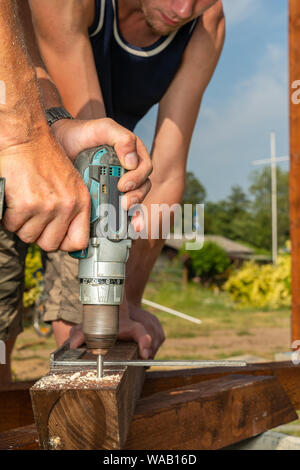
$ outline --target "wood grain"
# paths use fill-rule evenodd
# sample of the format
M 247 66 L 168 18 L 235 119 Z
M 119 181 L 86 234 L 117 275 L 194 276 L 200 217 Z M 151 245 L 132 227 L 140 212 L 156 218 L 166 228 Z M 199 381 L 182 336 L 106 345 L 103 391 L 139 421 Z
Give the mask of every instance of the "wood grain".
M 290 108 L 290 179 L 289 184 L 290 206 L 290 233 L 292 249 L 292 267 L 291 271 L 292 277 L 292 337 L 293 341 L 300 340 L 300 238 L 300 187 L 299 183 L 300 179 L 300 104 L 293 103 L 292 99 L 289 98 Z M 300 4 L 299 0 L 289 0 L 289 68 L 290 76 L 289 97 L 291 98 L 292 94 L 296 90 L 291 87 L 294 81 L 300 80 L 300 51 L 299 47 L 300 41 Z
M 256 435 L 274 427 L 295 420 L 297 416 L 288 398 L 275 377 L 233 375 L 156 393 L 139 400 L 124 449 L 174 450 L 183 449 L 218 449 Z
M 0 450 L 39 450 L 38 437 L 36 426 L 33 424 L 30 425 L 11 430 L 0 433 Z
M 145 382 L 142 393 L 142 397 L 146 397 L 150 395 L 161 391 L 184 386 L 218 378 L 234 374 L 243 375 L 268 376 L 272 376 L 276 377 L 286 393 L 295 409 L 300 410 L 300 366 L 294 365 L 290 362 L 273 362 L 267 363 L 252 364 L 242 368 L 233 367 L 225 368 L 211 368 L 159 371 L 147 372 Z
M 0 432 L 30 424 L 34 422 L 33 414 L 30 396 L 29 389 L 35 382 L 29 381 L 27 382 L 21 382 L 2 384 L 0 386 Z
M 86 380 L 90 371 L 80 372 L 81 378 L 74 378 L 80 373 L 70 372 L 66 379 L 66 375 L 62 373 L 57 374 L 53 381 L 53 374 L 48 375 L 32 387 L 30 391 L 32 400 L 35 420 L 39 436 L 41 449 L 118 449 L 122 447 L 126 439 L 136 403 L 140 395 L 144 380 L 144 368 L 138 367 L 119 367 L 117 371 L 112 368 L 105 372 L 105 377 L 100 382 L 96 379 Z M 137 344 L 120 342 L 108 353 L 107 360 L 133 359 L 137 357 Z

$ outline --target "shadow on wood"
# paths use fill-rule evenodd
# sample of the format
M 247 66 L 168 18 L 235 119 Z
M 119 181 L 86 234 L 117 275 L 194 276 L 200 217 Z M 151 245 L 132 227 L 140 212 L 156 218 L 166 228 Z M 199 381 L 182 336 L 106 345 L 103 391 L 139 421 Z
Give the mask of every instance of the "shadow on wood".
M 1 432 L 30 424 L 34 422 L 33 414 L 30 396 L 29 389 L 35 382 L 27 381 L 29 382 L 22 382 L 3 384 L 0 385 L 0 432 Z

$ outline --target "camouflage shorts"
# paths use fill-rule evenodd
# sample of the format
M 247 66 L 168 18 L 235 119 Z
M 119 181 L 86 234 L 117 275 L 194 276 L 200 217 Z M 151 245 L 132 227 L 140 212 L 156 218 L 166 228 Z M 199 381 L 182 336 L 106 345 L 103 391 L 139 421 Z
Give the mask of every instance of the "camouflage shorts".
M 22 301 L 24 286 L 24 268 L 26 255 L 28 246 L 24 243 L 14 234 L 7 231 L 0 224 L 0 340 L 5 341 L 19 334 L 22 330 L 22 321 L 23 305 Z M 80 323 L 82 316 L 82 306 L 79 300 L 79 289 L 77 276 L 78 268 L 78 262 L 72 258 L 67 253 L 59 252 L 43 254 L 43 260 L 45 268 L 46 311 L 44 321 L 52 321 L 61 319 L 73 323 Z

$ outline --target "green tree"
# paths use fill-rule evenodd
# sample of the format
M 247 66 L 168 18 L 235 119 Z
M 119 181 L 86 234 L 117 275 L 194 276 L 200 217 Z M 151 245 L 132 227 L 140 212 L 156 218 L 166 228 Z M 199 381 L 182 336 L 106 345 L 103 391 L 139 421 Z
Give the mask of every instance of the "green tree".
M 249 226 L 249 242 L 258 247 L 271 251 L 272 235 L 272 223 L 271 200 L 271 173 L 269 166 L 260 171 L 256 171 L 251 174 L 251 185 L 249 191 L 253 198 L 251 210 L 251 226 Z M 283 246 L 289 237 L 289 208 L 288 185 L 289 176 L 287 172 L 278 167 L 277 170 L 277 197 L 278 219 L 278 242 L 279 246 Z
M 221 201 L 218 203 L 207 203 L 206 208 L 205 229 L 206 233 L 221 235 L 230 239 L 244 241 L 247 237 L 248 225 L 250 214 L 249 215 L 250 202 L 242 188 L 237 185 L 231 188 L 231 193 L 226 199 Z
M 183 200 L 183 204 L 192 204 L 194 205 L 203 203 L 206 197 L 206 191 L 204 187 L 197 178 L 194 174 L 193 172 L 187 172 L 186 175 L 185 190 Z
M 205 242 L 203 248 L 200 250 L 195 250 L 185 251 L 184 245 L 180 252 L 180 256 L 186 255 L 184 256 L 189 259 L 190 269 L 191 276 L 199 276 L 204 283 L 210 283 L 216 281 L 218 277 L 224 273 L 230 265 L 230 261 L 226 252 L 226 251 L 215 243 L 211 242 Z

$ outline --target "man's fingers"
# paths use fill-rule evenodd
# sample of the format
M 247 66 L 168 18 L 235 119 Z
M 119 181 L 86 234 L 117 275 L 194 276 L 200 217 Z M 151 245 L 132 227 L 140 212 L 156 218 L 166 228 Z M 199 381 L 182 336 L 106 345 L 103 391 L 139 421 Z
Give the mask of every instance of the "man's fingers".
M 149 167 L 149 171 L 148 176 L 152 170 L 151 160 L 147 150 L 142 141 L 131 132 L 114 121 L 107 118 L 105 119 L 97 120 L 93 121 L 95 142 L 94 140 L 94 145 L 98 145 L 105 144 L 114 147 L 122 166 L 128 170 L 135 170 L 140 166 L 141 162 L 145 162 Z M 147 166 L 142 170 L 147 172 Z
M 129 208 L 137 204 L 141 204 L 144 200 L 151 188 L 151 183 L 149 179 L 147 179 L 138 189 L 125 194 L 122 198 L 122 208 L 125 210 L 129 210 Z
M 16 233 L 20 239 L 24 242 L 28 244 L 37 242 L 45 228 L 53 219 L 54 216 L 50 214 L 46 214 L 43 216 L 40 215 L 33 217 L 24 223 L 20 229 L 16 231 Z M 67 226 L 65 232 L 62 234 L 64 238 Z
M 164 332 L 161 325 L 159 321 L 156 317 L 152 316 L 151 321 L 150 319 L 150 324 L 146 325 L 147 331 L 151 332 L 152 339 L 151 348 L 151 357 L 154 357 L 157 351 L 161 345 L 165 340 L 165 337 Z
M 139 161 L 137 146 L 137 138 L 133 133 L 120 125 L 113 120 L 108 118 L 98 120 L 90 121 L 90 125 L 92 129 L 92 133 L 86 134 L 86 137 L 82 136 L 81 143 L 84 139 L 88 139 L 85 144 L 85 148 L 93 146 L 106 145 L 114 147 L 122 166 L 129 171 L 137 168 Z
M 8 207 L 5 211 L 3 219 L 3 224 L 6 229 L 7 230 L 11 232 L 18 232 L 18 231 L 32 216 L 32 214 L 24 212 L 17 212 L 14 208 L 10 208 Z
M 85 210 L 79 213 L 72 221 L 68 228 L 68 230 L 64 239 L 59 247 L 60 251 L 77 251 L 83 249 L 85 249 L 88 245 L 90 234 L 90 212 Z
M 83 335 L 82 325 L 77 325 L 73 327 L 70 332 L 70 349 L 75 349 L 82 345 L 85 341 L 84 334 Z
M 139 348 L 139 353 L 142 359 L 146 360 L 147 359 L 154 356 L 151 355 L 152 345 L 152 340 L 153 340 L 151 336 L 140 322 L 133 322 L 132 337 L 138 344 Z
M 136 321 L 130 321 L 130 328 L 126 329 L 120 329 L 118 337 L 120 339 L 126 341 L 132 340 L 138 343 L 139 353 L 142 359 L 148 359 L 151 355 L 151 347 L 152 339 L 151 337 L 142 324 Z
M 131 171 L 124 174 L 120 180 L 118 185 L 118 189 L 122 192 L 131 192 L 135 190 L 145 183 L 146 181 L 150 181 L 149 178 L 152 172 L 153 168 L 152 163 L 148 154 L 141 157 L 141 154 L 139 154 L 139 164 L 136 169 Z

